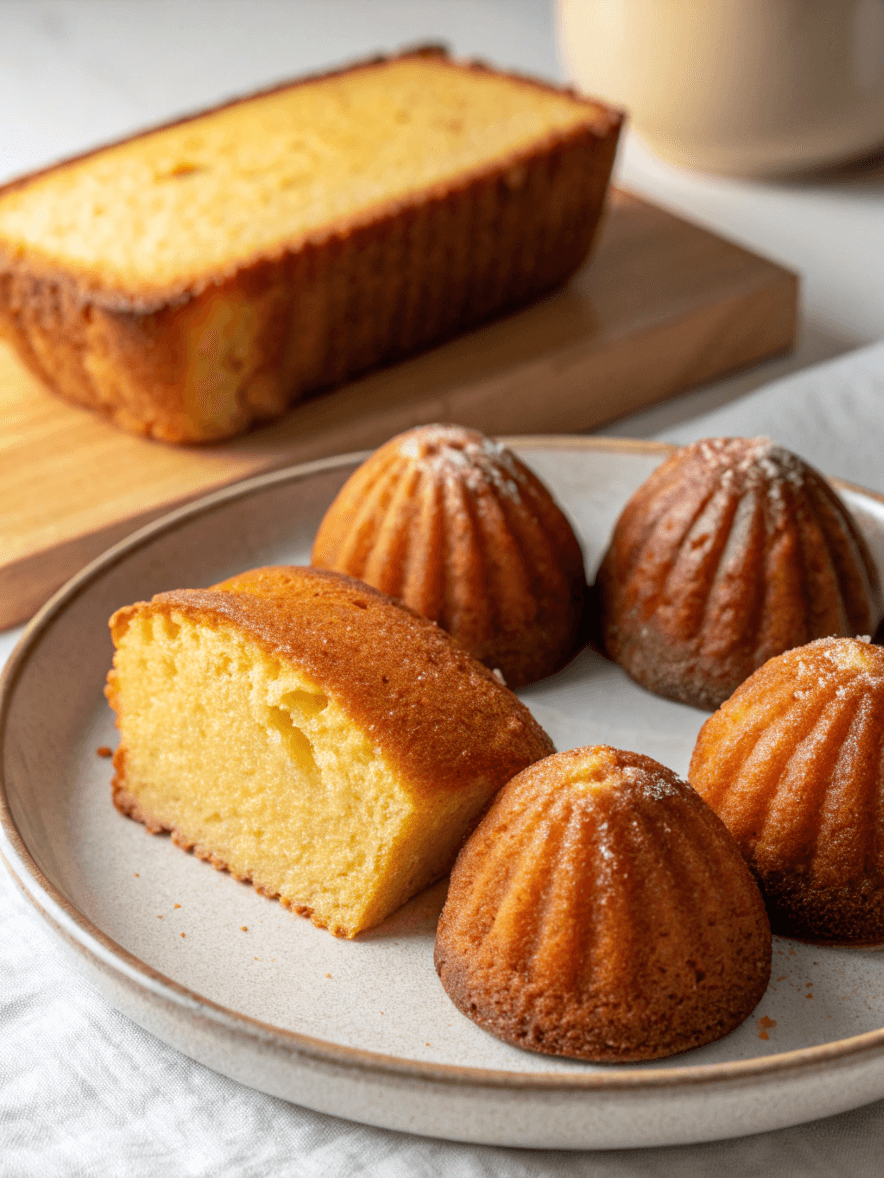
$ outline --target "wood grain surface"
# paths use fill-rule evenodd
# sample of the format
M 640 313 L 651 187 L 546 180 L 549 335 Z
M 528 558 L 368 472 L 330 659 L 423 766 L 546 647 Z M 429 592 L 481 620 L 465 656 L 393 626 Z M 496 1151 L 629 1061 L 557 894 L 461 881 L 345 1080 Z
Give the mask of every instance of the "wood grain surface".
M 175 447 L 124 434 L 89 412 L 66 404 L 44 389 L 3 344 L 0 353 L 0 628 L 28 618 L 65 580 L 112 543 L 175 506 L 236 480 L 295 462 L 375 446 L 411 425 L 435 421 L 458 422 L 491 433 L 521 434 L 582 432 L 792 347 L 795 339 L 798 281 L 794 273 L 626 193 L 614 192 L 593 259 L 564 290 L 529 308 L 391 368 L 381 370 L 294 408 L 282 421 L 227 443 L 202 447 Z

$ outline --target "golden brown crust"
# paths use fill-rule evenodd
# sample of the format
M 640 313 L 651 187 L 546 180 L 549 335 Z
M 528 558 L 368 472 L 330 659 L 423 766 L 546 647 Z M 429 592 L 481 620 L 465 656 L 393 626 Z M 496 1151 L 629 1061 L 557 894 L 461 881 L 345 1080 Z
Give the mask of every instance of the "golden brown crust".
M 499 669 L 513 688 L 557 672 L 574 652 L 583 606 L 585 583 L 583 555 L 573 529 L 545 486 L 511 451 L 477 431 L 449 425 L 432 425 L 410 430 L 390 440 L 355 471 L 330 506 L 318 530 L 311 559 L 315 567 L 337 570 L 376 586 L 442 626 L 487 666 Z
M 758 669 L 702 727 L 691 762 L 690 780 L 732 832 L 763 890 L 774 932 L 819 943 L 884 944 L 884 650 L 853 639 L 823 639 L 785 653 Z
M 117 638 L 137 614 L 180 611 L 206 625 L 231 627 L 260 644 L 270 655 L 312 677 L 332 697 L 418 795 L 431 796 L 476 786 L 478 780 L 504 782 L 529 763 L 553 752 L 552 743 L 525 706 L 488 671 L 437 626 L 367 586 L 337 573 L 294 567 L 254 569 L 208 590 L 177 590 L 119 610 L 110 622 Z
M 686 783 L 648 757 L 603 747 L 565 752 L 531 766 L 505 787 L 458 857 L 437 935 L 435 961 L 442 983 L 455 1005 L 484 1029 L 519 1047 L 608 1063 L 663 1058 L 716 1040 L 742 1023 L 762 997 L 770 975 L 771 935 L 760 893 L 726 828 Z
M 443 45 L 426 45 L 390 55 L 379 55 L 326 71 L 321 71 L 258 90 L 104 144 L 16 178 L 0 186 L 0 198 L 46 176 L 82 162 L 109 149 L 137 141 L 160 131 L 188 124 L 221 111 L 288 90 L 313 85 L 335 77 L 356 73 L 402 59 L 429 58 L 452 69 L 493 75 L 542 92 L 563 95 L 587 110 L 583 125 L 565 133 L 555 132 L 527 152 L 515 152 L 497 164 L 480 168 L 450 183 L 443 183 L 427 190 L 430 196 L 441 195 L 468 185 L 478 178 L 517 168 L 558 144 L 581 140 L 588 130 L 599 141 L 616 140 L 623 123 L 622 112 L 578 93 L 573 87 L 552 85 L 532 76 L 496 69 L 479 60 L 452 60 Z M 81 300 L 88 298 L 96 307 L 145 315 L 187 300 L 230 277 L 230 272 L 213 270 L 190 280 L 139 292 L 115 288 L 92 276 L 75 274 L 67 267 L 53 267 L 47 259 L 23 258 L 11 253 L 0 239 L 0 256 L 6 268 L 66 286 Z M 262 262 L 276 262 L 281 252 L 300 248 L 306 243 L 298 238 L 273 249 L 272 254 L 262 252 L 237 264 L 234 270 L 249 269 Z M 365 223 L 365 216 L 332 222 L 320 237 L 310 232 L 309 241 L 315 244 L 323 236 L 337 236 Z M 398 199 L 370 214 L 370 222 L 398 210 L 410 201 Z M 412 199 L 422 203 L 424 194 Z
M 600 215 L 622 120 L 618 113 L 586 101 L 587 122 L 505 160 L 326 229 L 227 269 L 152 291 L 121 291 L 25 257 L 5 257 L 0 268 L 0 329 L 34 373 L 67 399 L 107 414 L 121 427 L 169 441 L 208 441 L 230 436 L 278 415 L 305 392 L 338 384 L 359 372 L 396 360 L 531 300 L 565 281 L 585 259 Z M 200 348 L 215 331 L 214 355 L 200 359 Z M 251 309 L 235 330 L 228 326 L 244 303 Z M 48 169 L 0 189 L 0 194 L 25 184 Z M 451 63 L 451 68 L 484 68 Z M 552 89 L 523 78 L 524 84 Z
M 880 596 L 878 577 L 868 548 L 849 512 L 822 476 L 793 454 L 765 439 L 722 438 L 702 440 L 679 451 L 653 474 L 624 507 L 598 574 L 605 648 L 642 687 L 709 711 L 719 705 L 756 669 L 769 658 L 822 636 L 867 634 L 873 629 Z

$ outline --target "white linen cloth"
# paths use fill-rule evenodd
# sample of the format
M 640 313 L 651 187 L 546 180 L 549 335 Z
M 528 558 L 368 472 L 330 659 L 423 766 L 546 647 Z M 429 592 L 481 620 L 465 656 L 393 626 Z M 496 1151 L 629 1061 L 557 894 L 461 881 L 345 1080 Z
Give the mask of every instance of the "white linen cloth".
M 880 1173 L 884 1151 L 884 1101 L 809 1125 L 720 1143 L 618 1152 L 524 1151 L 450 1143 L 365 1127 L 308 1111 L 241 1086 L 188 1059 L 121 1016 L 59 957 L 52 936 L 4 871 L 0 874 L 0 1178 L 204 1178 L 329 1178 L 334 1175 L 372 1175 L 381 1178 L 415 1178 L 438 1174 L 460 1178 L 626 1178 L 702 1176 L 723 1170 L 732 1178 L 858 1178 Z M 717 434 L 765 434 L 795 450 L 826 471 L 884 492 L 884 343 L 806 371 L 659 435 L 680 442 Z M 0 636 L 0 658 L 10 652 L 13 635 Z
M 884 344 L 875 344 L 777 381 L 723 407 L 656 433 L 657 438 L 682 444 L 713 436 L 766 436 L 790 448 L 826 474 L 837 476 L 880 493 L 884 492 Z

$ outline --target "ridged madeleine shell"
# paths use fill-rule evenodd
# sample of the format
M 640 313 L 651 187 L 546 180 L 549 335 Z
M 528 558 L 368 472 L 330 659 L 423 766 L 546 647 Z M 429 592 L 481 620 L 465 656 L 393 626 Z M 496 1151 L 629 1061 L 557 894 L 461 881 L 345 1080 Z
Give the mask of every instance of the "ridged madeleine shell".
M 559 753 L 531 766 L 507 784 L 458 857 L 437 934 L 435 960 L 441 981 L 455 1005 L 482 1028 L 521 1048 L 602 1062 L 633 1061 L 666 1057 L 714 1041 L 741 1024 L 762 997 L 770 977 L 771 933 L 759 891 L 726 827 L 684 781 L 648 757 L 600 746 Z
M 640 684 L 664 696 L 707 709 L 716 708 L 757 668 L 774 655 L 821 637 L 869 634 L 877 622 L 879 583 L 869 551 L 850 514 L 823 477 L 790 452 L 764 439 L 707 439 L 679 450 L 634 494 L 621 515 L 598 575 L 606 651 Z
M 582 551 L 569 523 L 541 481 L 503 445 L 471 429 L 434 425 L 411 430 L 392 439 L 357 469 L 338 494 L 319 527 L 312 554 L 312 565 L 345 573 L 397 598 L 443 627 L 484 664 L 500 670 L 512 688 L 558 671 L 573 652 L 582 613 L 585 579 Z
M 884 649 L 853 639 L 826 639 L 790 651 L 764 664 L 702 727 L 691 762 L 690 781 L 730 829 L 761 884 L 774 932 L 820 942 L 884 944 Z

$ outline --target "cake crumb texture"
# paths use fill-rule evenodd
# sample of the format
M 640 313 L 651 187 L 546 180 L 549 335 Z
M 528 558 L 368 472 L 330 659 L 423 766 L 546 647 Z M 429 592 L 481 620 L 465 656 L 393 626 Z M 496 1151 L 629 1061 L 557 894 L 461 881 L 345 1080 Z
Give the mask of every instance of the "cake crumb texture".
M 117 651 L 107 690 L 121 732 L 113 791 L 116 806 L 154 832 L 169 830 L 176 843 L 343 937 L 372 926 L 448 870 L 465 835 L 498 788 L 525 765 L 552 751 L 550 740 L 519 701 L 437 627 L 348 578 L 304 568 L 256 570 L 210 590 L 176 591 L 116 612 L 111 625 Z

